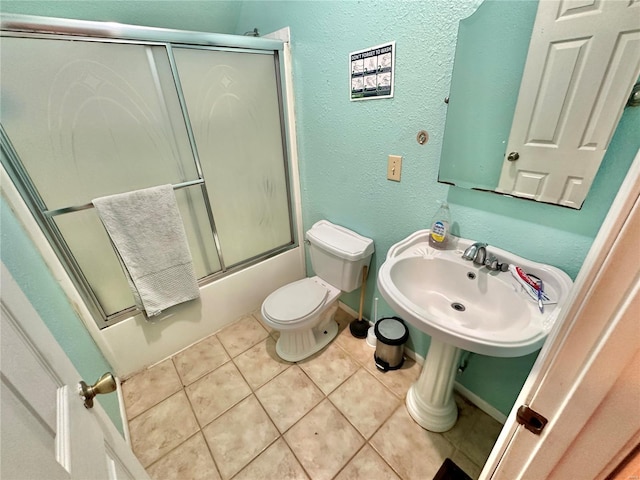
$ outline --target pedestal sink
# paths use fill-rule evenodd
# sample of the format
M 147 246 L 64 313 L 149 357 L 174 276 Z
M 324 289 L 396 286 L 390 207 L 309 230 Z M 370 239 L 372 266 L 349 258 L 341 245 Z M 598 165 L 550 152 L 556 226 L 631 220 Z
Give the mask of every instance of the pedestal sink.
M 451 236 L 449 247 L 443 251 L 434 249 L 428 245 L 429 230 L 420 230 L 391 247 L 378 274 L 378 286 L 382 296 L 396 313 L 413 326 L 431 336 L 430 347 L 419 379 L 409 390 L 406 401 L 408 411 L 417 423 L 430 431 L 441 432 L 452 428 L 457 419 L 457 410 L 453 396 L 453 387 L 461 350 L 497 357 L 514 357 L 526 355 L 540 348 L 557 318 L 572 285 L 571 278 L 556 267 L 531 261 L 501 249 L 488 246 L 487 251 L 505 263 L 514 264 L 543 281 L 545 292 L 553 303 L 545 304 L 543 311 L 509 272 L 493 271 L 462 258 L 462 253 L 475 241 Z

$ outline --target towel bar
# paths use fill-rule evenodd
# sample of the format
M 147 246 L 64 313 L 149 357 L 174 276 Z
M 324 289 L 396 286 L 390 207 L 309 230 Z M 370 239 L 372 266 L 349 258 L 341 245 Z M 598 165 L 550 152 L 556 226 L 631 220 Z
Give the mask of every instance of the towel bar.
M 75 206 L 61 208 L 57 209 L 44 211 L 44 215 L 48 217 L 53 217 L 62 214 L 89 209 L 94 207 L 92 203 L 87 203 L 87 204 Z M 173 185 L 173 189 L 175 190 L 196 185 L 203 184 L 205 179 L 196 179 L 198 180 L 189 181 L 180 183 Z

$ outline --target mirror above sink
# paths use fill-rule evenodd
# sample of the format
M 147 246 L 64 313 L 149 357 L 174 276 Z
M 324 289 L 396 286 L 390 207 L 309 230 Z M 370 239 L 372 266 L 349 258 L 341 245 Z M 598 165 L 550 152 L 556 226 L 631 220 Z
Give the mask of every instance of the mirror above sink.
M 609 145 L 631 91 L 640 74 L 639 26 L 635 7 L 630 3 L 613 1 L 576 3 L 565 0 L 522 0 L 514 1 L 486 0 L 474 14 L 460 22 L 439 173 L 440 182 L 462 187 L 489 191 L 577 209 L 581 208 Z
M 472 240 L 452 236 L 446 249 L 438 250 L 428 246 L 429 230 L 420 230 L 391 247 L 378 273 L 377 283 L 382 296 L 392 309 L 410 325 L 431 336 L 431 342 L 420 378 L 411 388 L 407 396 L 407 408 L 412 417 L 426 429 L 438 432 L 449 430 L 456 422 L 457 410 L 452 396 L 455 375 L 462 350 L 498 357 L 518 357 L 539 350 L 559 316 L 573 284 L 569 276 L 558 268 L 529 260 L 502 249 L 478 243 Z M 500 265 L 519 266 L 538 286 L 540 279 L 543 286 L 539 296 L 529 292 L 510 270 L 504 272 Z M 484 247 L 487 260 L 478 264 L 462 257 L 472 245 Z
M 473 15 L 459 22 L 455 56 L 451 82 L 439 172 L 439 181 L 465 188 L 493 191 L 497 188 L 501 167 L 512 122 L 537 8 L 537 0 L 505 2 L 485 0 Z

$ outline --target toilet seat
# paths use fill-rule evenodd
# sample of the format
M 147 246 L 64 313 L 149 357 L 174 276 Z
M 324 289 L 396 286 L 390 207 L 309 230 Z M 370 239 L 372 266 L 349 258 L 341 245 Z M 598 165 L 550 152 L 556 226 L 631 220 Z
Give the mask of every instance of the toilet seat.
M 312 315 L 324 305 L 328 290 L 311 278 L 307 278 L 288 284 L 271 293 L 263 303 L 263 312 L 273 323 L 284 325 L 297 323 Z

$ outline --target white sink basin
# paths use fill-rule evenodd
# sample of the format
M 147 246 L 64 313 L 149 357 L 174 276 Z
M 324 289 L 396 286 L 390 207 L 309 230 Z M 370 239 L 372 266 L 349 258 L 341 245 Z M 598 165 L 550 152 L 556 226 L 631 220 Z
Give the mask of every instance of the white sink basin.
M 514 357 L 528 354 L 540 348 L 558 316 L 560 309 L 572 286 L 572 280 L 558 268 L 530 261 L 506 251 L 489 245 L 486 250 L 503 262 L 519 266 L 526 272 L 542 279 L 545 291 L 554 303 L 544 305 L 544 313 L 540 312 L 537 302 L 527 294 L 509 272 L 497 272 L 463 259 L 462 252 L 475 241 L 453 237 L 448 250 L 436 250 L 428 246 L 428 230 L 420 230 L 392 247 L 378 273 L 378 287 L 384 299 L 407 322 L 437 340 L 471 352 L 498 357 Z

